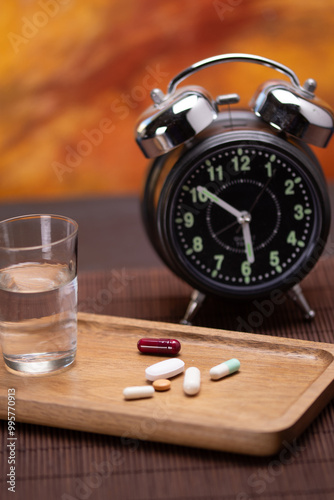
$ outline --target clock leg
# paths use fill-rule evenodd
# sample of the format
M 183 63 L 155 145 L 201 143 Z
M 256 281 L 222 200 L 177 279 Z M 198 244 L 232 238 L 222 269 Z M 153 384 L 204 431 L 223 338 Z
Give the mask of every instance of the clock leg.
M 288 293 L 289 297 L 293 300 L 298 307 L 303 311 L 304 315 L 304 319 L 308 320 L 312 320 L 315 316 L 315 312 L 311 309 L 305 297 L 299 284 L 296 284 Z
M 184 316 L 182 320 L 180 320 L 180 324 L 191 325 L 191 321 L 201 306 L 204 301 L 206 296 L 201 292 L 197 290 L 194 290 L 191 295 L 191 298 Z

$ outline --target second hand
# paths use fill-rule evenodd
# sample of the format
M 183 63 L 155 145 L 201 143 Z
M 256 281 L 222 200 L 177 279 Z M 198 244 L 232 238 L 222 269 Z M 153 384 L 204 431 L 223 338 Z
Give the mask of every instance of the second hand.
M 277 169 L 276 168 L 273 172 L 272 176 L 268 178 L 268 179 L 264 185 L 255 199 L 253 203 L 248 212 L 250 215 L 253 210 L 264 193 L 270 183 L 274 177 L 276 173 Z M 237 234 L 240 231 L 241 227 L 238 227 L 236 231 Z

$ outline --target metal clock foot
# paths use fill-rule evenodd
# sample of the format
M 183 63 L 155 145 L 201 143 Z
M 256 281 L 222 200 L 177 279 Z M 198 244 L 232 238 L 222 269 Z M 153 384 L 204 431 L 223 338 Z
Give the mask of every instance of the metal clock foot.
M 205 299 L 206 295 L 201 292 L 197 290 L 194 290 L 191 295 L 191 298 L 184 316 L 182 320 L 180 320 L 181 325 L 182 324 L 189 325 L 193 324 L 191 322 L 195 315 L 198 311 Z
M 293 300 L 298 307 L 303 311 L 304 315 L 304 319 L 311 321 L 315 316 L 315 312 L 311 308 L 308 303 L 305 297 L 299 284 L 296 284 L 288 293 L 289 297 Z

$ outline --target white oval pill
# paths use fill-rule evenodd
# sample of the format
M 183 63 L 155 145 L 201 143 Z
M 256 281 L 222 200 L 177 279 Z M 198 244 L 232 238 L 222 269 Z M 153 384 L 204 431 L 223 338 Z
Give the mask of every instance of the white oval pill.
M 123 395 L 126 400 L 137 399 L 152 397 L 155 391 L 154 387 L 150 385 L 146 385 L 144 386 L 134 386 L 126 387 L 123 391 Z
M 200 370 L 196 367 L 189 367 L 185 372 L 183 387 L 185 394 L 190 395 L 196 395 L 199 391 L 200 390 L 201 378 Z
M 154 381 L 161 378 L 170 378 L 182 372 L 183 372 L 185 363 L 181 359 L 177 358 L 172 358 L 154 364 L 145 369 L 145 373 L 147 380 Z
M 217 380 L 233 373 L 239 370 L 240 366 L 240 362 L 237 358 L 233 358 L 231 359 L 226 361 L 210 369 L 210 373 L 211 379 L 216 380 Z

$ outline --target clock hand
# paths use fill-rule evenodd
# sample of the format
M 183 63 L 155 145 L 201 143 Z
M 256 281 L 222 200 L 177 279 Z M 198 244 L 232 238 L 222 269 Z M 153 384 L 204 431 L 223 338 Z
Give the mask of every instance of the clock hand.
M 275 169 L 271 177 L 270 176 L 257 196 L 251 207 L 248 211 L 248 213 L 251 213 L 268 186 L 274 177 L 276 173 L 277 169 Z
M 197 191 L 204 194 L 205 195 L 212 201 L 219 206 L 228 212 L 233 215 L 238 219 L 244 214 L 226 202 L 209 191 L 205 188 L 201 186 L 197 186 Z
M 241 225 L 243 232 L 243 236 L 245 244 L 245 250 L 247 257 L 248 262 L 250 263 L 254 263 L 255 259 L 252 241 L 250 230 L 249 223 L 246 222 L 242 224 L 237 220 L 232 223 L 227 226 L 226 226 L 217 232 L 215 234 L 216 237 L 221 235 L 223 233 L 237 224 L 240 224 L 236 231 L 239 231 Z
M 248 222 L 244 222 L 243 224 L 242 222 L 242 229 L 245 246 L 245 248 L 247 259 L 249 263 L 254 263 L 255 260 L 253 247 L 250 229 L 249 223 Z
M 215 233 L 215 236 L 218 236 L 232 227 L 238 224 L 238 220 L 235 220 L 235 221 L 221 229 Z
M 249 263 L 253 263 L 255 259 L 254 258 L 254 254 L 251 235 L 249 225 L 250 219 L 250 215 L 246 212 L 242 212 L 233 207 L 229 204 L 209 191 L 205 188 L 201 186 L 197 186 L 197 191 L 204 194 L 213 202 L 237 218 L 238 223 L 242 226 L 243 236 L 245 244 L 245 248 L 247 259 Z
M 268 178 L 268 179 L 255 199 L 252 205 L 248 211 L 249 215 L 253 210 L 264 193 L 269 184 L 275 175 L 277 170 L 278 169 L 275 169 L 272 176 Z M 238 233 L 240 229 L 240 227 L 239 227 L 236 232 Z

